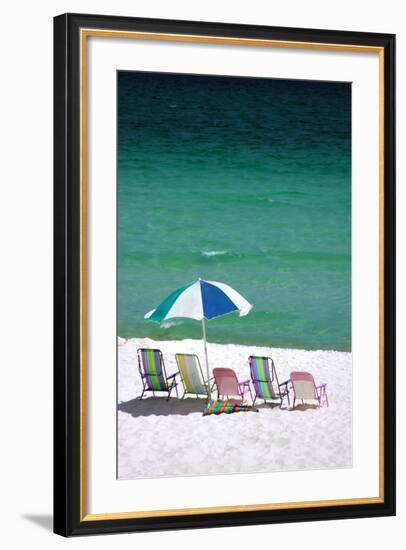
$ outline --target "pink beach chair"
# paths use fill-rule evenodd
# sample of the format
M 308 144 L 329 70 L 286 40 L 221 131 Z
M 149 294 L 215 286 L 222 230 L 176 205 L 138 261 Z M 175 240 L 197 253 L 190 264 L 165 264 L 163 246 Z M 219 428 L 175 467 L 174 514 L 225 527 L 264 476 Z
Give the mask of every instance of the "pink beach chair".
M 241 402 L 244 402 L 244 395 L 249 392 L 252 400 L 252 395 L 250 387 L 250 380 L 245 380 L 240 383 L 234 370 L 229 368 L 214 368 L 213 372 L 219 400 L 221 396 L 226 397 L 228 400 L 230 396 L 241 398 Z
M 326 384 L 316 385 L 313 377 L 311 373 L 295 371 L 297 372 L 291 372 L 290 378 L 294 394 L 293 408 L 297 399 L 302 400 L 303 405 L 305 400 L 312 400 L 318 402 L 318 407 L 321 407 L 325 402 L 328 407 L 328 399 L 326 389 Z

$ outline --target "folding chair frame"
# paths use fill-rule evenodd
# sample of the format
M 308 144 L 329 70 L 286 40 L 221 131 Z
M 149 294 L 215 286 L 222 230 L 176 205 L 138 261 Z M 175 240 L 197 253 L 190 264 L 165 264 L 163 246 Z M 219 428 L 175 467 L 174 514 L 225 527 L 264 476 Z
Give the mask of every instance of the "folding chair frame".
M 273 358 L 266 356 L 261 357 L 267 359 L 269 368 L 269 362 L 271 365 L 269 370 L 270 372 L 270 381 L 272 383 L 276 382 L 278 387 L 278 391 L 276 399 L 266 399 L 258 394 L 255 387 L 255 382 L 269 382 L 268 380 L 254 379 L 251 366 L 251 360 L 256 357 L 260 357 L 251 355 L 248 359 L 250 367 L 251 378 L 254 388 L 255 393 L 255 397 L 253 401 L 254 406 L 257 398 L 263 399 L 264 403 L 272 403 L 277 400 L 280 401 L 279 405 L 282 409 L 283 402 L 285 397 L 287 397 L 288 403 L 288 407 L 290 407 L 289 384 L 291 380 L 287 380 L 280 384 L 279 381 Z
M 158 349 L 146 348 L 138 348 L 137 351 L 138 363 L 138 367 L 141 378 L 143 385 L 143 389 L 140 397 L 138 398 L 141 400 L 146 392 L 151 392 L 155 398 L 155 393 L 158 392 L 168 393 L 167 400 L 168 401 L 171 395 L 172 390 L 175 389 L 177 398 L 179 398 L 178 390 L 177 387 L 178 383 L 175 377 L 181 373 L 177 372 L 167 377 L 162 351 Z M 156 352 L 158 353 L 159 359 L 160 364 L 164 380 L 167 386 L 167 389 L 157 390 L 148 387 L 147 380 L 152 376 L 143 372 L 142 365 L 141 352 L 146 350 Z
M 184 391 L 183 395 L 182 395 L 181 399 L 184 399 L 186 395 L 195 395 L 197 399 L 200 396 L 205 396 L 207 401 L 209 400 L 211 393 L 214 389 L 215 385 L 214 377 L 212 377 L 207 381 L 205 380 L 201 366 L 199 357 L 195 354 L 176 353 L 175 357 L 179 371 L 179 373 L 182 383 Z M 182 375 L 181 369 L 179 365 L 178 358 L 179 356 L 183 356 L 194 357 L 197 359 L 198 366 L 203 384 L 207 388 L 207 392 L 205 394 L 201 394 L 187 391 L 186 385 Z M 213 382 L 210 388 L 210 381 L 214 381 Z
M 321 408 L 325 402 L 328 408 L 329 404 L 326 388 L 327 384 L 326 383 L 316 386 L 314 379 L 312 374 L 316 397 L 313 399 L 318 401 L 318 408 Z M 292 407 L 294 408 L 297 400 L 301 399 L 303 406 L 304 404 L 304 399 L 295 397 L 296 395 L 293 383 L 290 379 L 289 381 L 294 393 L 294 398 Z M 312 373 L 307 373 L 310 374 Z
M 239 389 L 239 394 L 238 394 L 241 398 L 241 404 L 244 404 L 244 398 L 245 394 L 249 392 L 252 402 L 252 394 L 250 384 L 250 380 L 245 380 L 240 382 L 237 375 L 234 370 L 229 368 L 228 370 L 233 371 L 236 378 Z M 217 397 L 219 401 L 221 396 L 225 397 L 228 401 L 230 398 L 230 396 L 226 394 L 220 394 L 217 385 Z M 245 390 L 243 389 L 246 388 Z

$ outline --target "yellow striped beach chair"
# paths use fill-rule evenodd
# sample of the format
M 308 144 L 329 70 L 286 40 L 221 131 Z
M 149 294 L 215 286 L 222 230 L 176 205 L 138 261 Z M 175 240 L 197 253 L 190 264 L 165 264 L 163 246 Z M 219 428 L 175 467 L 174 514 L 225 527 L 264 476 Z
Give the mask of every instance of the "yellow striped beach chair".
M 149 391 L 153 393 L 154 397 L 156 392 L 164 392 L 168 393 L 168 400 L 173 389 L 175 389 L 177 397 L 179 397 L 177 387 L 176 376 L 180 373 L 178 372 L 167 377 L 166 373 L 162 352 L 156 349 L 141 348 L 137 350 L 138 360 L 138 366 L 143 386 L 142 395 L 141 393 L 140 399 L 142 399 L 144 393 Z
M 200 396 L 204 396 L 208 399 L 211 391 L 212 391 L 214 385 L 213 383 L 210 389 L 210 382 L 214 380 L 212 377 L 208 382 L 204 378 L 202 370 L 198 356 L 193 354 L 183 354 L 179 353 L 175 355 L 184 389 L 184 393 L 182 399 L 188 394 L 195 395 L 197 399 Z

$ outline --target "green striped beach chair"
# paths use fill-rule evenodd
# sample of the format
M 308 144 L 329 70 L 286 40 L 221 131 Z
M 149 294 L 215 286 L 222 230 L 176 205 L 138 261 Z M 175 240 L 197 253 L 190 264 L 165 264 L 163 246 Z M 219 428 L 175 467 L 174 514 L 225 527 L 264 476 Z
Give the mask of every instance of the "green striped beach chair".
M 177 397 L 179 397 L 178 393 L 176 377 L 179 373 L 179 371 L 167 377 L 166 373 L 162 352 L 156 349 L 141 348 L 137 350 L 138 360 L 138 366 L 143 386 L 142 393 L 140 397 L 141 400 L 145 392 L 152 392 L 155 397 L 155 392 L 164 392 L 168 394 L 167 400 L 169 398 L 173 389 L 175 389 Z
M 263 399 L 265 403 L 268 401 L 279 401 L 280 407 L 282 407 L 284 398 L 287 397 L 289 406 L 290 406 L 289 389 L 289 380 L 280 384 L 278 378 L 275 366 L 271 357 L 250 356 L 249 361 L 251 377 L 255 392 L 254 404 L 257 398 Z
M 214 380 L 212 377 L 209 381 L 204 381 L 203 373 L 198 356 L 193 354 L 183 354 L 179 353 L 175 355 L 184 389 L 184 393 L 182 399 L 184 398 L 186 394 L 194 394 L 197 398 L 203 395 L 208 399 L 211 392 L 214 386 L 214 382 L 210 389 L 210 382 Z

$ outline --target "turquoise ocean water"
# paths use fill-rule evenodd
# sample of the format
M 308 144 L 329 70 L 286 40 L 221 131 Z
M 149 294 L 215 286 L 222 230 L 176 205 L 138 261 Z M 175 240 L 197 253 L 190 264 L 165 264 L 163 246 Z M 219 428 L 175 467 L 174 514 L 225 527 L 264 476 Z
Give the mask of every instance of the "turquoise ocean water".
M 200 277 L 230 284 L 255 306 L 249 315 L 241 318 L 235 313 L 207 323 L 208 340 L 214 342 L 311 349 L 351 350 L 351 86 L 346 83 L 317 82 L 124 72 L 118 72 L 118 249 L 118 335 L 125 337 L 146 337 L 165 340 L 201 337 L 201 325 L 195 321 L 175 319 L 160 326 L 143 320 L 144 314 L 157 305 L 173 290 Z

